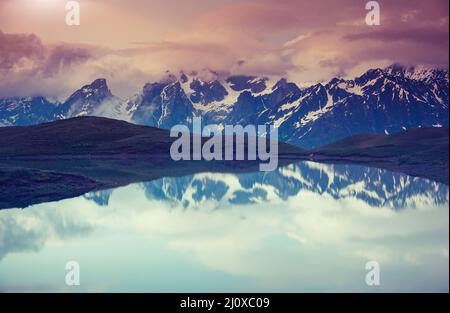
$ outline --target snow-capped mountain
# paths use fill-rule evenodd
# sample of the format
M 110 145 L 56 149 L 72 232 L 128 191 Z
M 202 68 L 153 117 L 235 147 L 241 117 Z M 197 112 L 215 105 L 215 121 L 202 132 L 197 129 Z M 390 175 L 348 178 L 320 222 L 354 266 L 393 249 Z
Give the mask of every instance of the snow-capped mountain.
M 10 98 L 0 99 L 0 127 L 5 126 L 21 126 L 42 123 L 56 119 L 55 112 L 57 105 L 50 102 L 45 97 L 31 97 L 27 98 Z
M 154 105 L 134 103 L 135 112 L 132 116 L 132 120 L 138 123 L 154 126 L 162 126 L 159 121 L 167 118 L 164 114 L 174 114 L 169 111 L 162 111 L 159 98 L 165 92 L 165 88 L 176 89 L 180 98 L 173 99 L 173 103 L 178 102 L 181 118 L 171 120 L 175 122 L 188 123 L 191 115 L 189 113 L 193 106 L 193 115 L 203 116 L 205 123 L 232 124 L 273 124 L 279 128 L 280 140 L 294 144 L 304 148 L 311 148 L 327 144 L 352 135 L 363 133 L 393 133 L 410 128 L 438 126 L 448 127 L 448 70 L 405 68 L 398 65 L 393 65 L 387 68 L 370 70 L 353 80 L 336 78 L 327 83 L 321 83 L 302 89 L 295 84 L 284 79 L 274 81 L 264 77 L 244 76 L 233 76 L 226 78 L 216 77 L 205 81 L 193 75 L 182 73 L 178 79 L 173 75 L 163 84 L 157 82 L 156 100 L 149 100 Z M 151 116 L 147 119 L 140 109 L 144 112 L 151 112 Z M 151 89 L 153 98 L 156 89 Z M 144 87 L 143 98 L 147 95 Z
M 126 108 L 131 120 L 136 123 L 163 128 L 170 128 L 175 125 L 180 124 L 189 124 L 191 123 L 196 111 L 182 88 L 182 83 L 171 75 L 160 82 L 146 84 L 141 93 L 128 100 Z
M 293 86 L 287 91 L 283 90 L 282 95 L 292 97 L 274 101 L 273 97 L 277 90 L 273 88 L 271 93 L 264 95 L 253 95 L 249 93 L 242 94 L 243 99 L 234 107 L 227 120 L 244 124 L 251 122 L 259 124 L 273 123 L 278 127 L 281 140 L 306 148 L 310 148 L 324 145 L 349 136 L 361 133 L 395 133 L 404 129 L 430 126 L 443 126 L 448 127 L 448 71 L 431 71 L 427 75 L 413 78 L 414 70 L 401 68 L 394 66 L 383 70 L 372 70 L 353 80 L 347 80 L 335 78 L 326 84 L 318 84 L 298 91 Z M 246 106 L 249 102 L 257 110 L 252 111 Z
M 166 202 L 189 209 L 196 209 L 206 207 L 217 209 L 224 207 L 228 204 L 243 205 L 272 201 L 287 201 L 302 192 L 311 193 L 335 199 L 351 201 L 361 201 L 370 206 L 379 207 L 386 207 L 398 210 L 405 208 L 416 208 L 433 205 L 442 205 L 448 202 L 448 186 L 420 178 L 415 178 L 402 174 L 389 172 L 384 170 L 359 166 L 321 164 L 309 162 L 302 162 L 282 167 L 270 173 L 225 174 L 204 173 L 191 176 L 173 178 L 169 177 L 145 183 L 140 184 L 147 198 Z M 111 194 L 111 190 L 91 193 L 84 196 L 88 199 L 92 200 L 101 205 L 106 205 Z
M 24 98 L 10 98 L 0 99 L 0 126 L 22 126 L 38 124 L 55 120 L 81 116 L 100 116 L 118 119 L 128 120 L 129 116 L 124 101 L 113 95 L 108 87 L 105 79 L 98 79 L 88 85 L 84 86 L 75 92 L 63 103 L 52 102 L 41 96 Z
M 64 118 L 84 116 L 100 116 L 119 119 L 126 119 L 127 115 L 123 100 L 113 95 L 108 87 L 105 79 L 98 79 L 88 85 L 86 85 L 72 94 L 58 109 L 58 115 L 60 118 Z
M 448 91 L 449 83 L 448 70 L 420 68 L 406 68 L 399 65 L 393 65 L 384 69 L 372 69 L 357 78 L 350 80 L 335 78 L 330 81 L 303 88 L 285 79 L 241 75 L 225 77 L 209 71 L 206 79 L 204 73 L 180 73 L 176 75 L 170 74 L 160 81 L 146 84 L 140 93 L 125 101 L 120 100 L 111 93 L 105 79 L 99 79 L 77 91 L 62 104 L 52 104 L 42 98 L 35 98 L 47 103 L 40 106 L 28 105 L 28 110 L 25 99 L 15 99 L 13 107 L 18 111 L 23 112 L 20 119 L 11 109 L 11 100 L 0 100 L 0 122 L 4 125 L 34 124 L 58 118 L 66 118 L 83 115 L 101 116 L 127 120 L 139 124 L 167 128 L 177 124 L 191 124 L 193 116 L 201 116 L 206 124 L 273 124 L 278 127 L 280 140 L 306 148 L 318 147 L 352 135 L 363 133 L 394 133 L 405 129 L 423 127 L 448 127 Z M 56 106 L 55 111 L 50 110 Z

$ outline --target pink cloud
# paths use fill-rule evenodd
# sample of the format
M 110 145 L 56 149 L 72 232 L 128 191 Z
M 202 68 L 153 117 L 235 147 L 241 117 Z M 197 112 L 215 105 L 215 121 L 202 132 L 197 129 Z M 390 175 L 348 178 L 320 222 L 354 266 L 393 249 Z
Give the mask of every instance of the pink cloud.
M 94 4 L 88 14 L 93 32 L 61 29 L 60 33 L 67 33 L 71 41 L 97 41 L 99 46 L 107 45 L 114 36 L 114 42 L 124 42 L 120 48 L 103 49 L 75 44 L 45 44 L 36 35 L 0 34 L 0 72 L 8 71 L 10 75 L 0 77 L 5 83 L 0 90 L 0 94 L 25 88 L 21 80 L 30 82 L 32 77 L 41 84 L 29 82 L 29 90 L 38 93 L 41 89 L 49 93 L 81 85 L 99 76 L 108 78 L 112 87 L 125 97 L 139 90 L 145 82 L 156 79 L 168 70 L 175 72 L 181 70 L 190 71 L 208 69 L 224 74 L 241 73 L 252 75 L 286 76 L 300 83 L 326 80 L 337 75 L 353 75 L 359 71 L 391 63 L 402 63 L 406 65 L 423 64 L 433 66 L 448 67 L 448 0 L 380 0 L 382 26 L 370 27 L 365 24 L 365 1 L 357 0 L 330 1 L 326 0 L 226 0 L 147 1 L 141 0 L 119 1 L 86 1 Z M 113 12 L 109 21 L 107 12 Z M 120 21 L 135 21 L 126 24 Z

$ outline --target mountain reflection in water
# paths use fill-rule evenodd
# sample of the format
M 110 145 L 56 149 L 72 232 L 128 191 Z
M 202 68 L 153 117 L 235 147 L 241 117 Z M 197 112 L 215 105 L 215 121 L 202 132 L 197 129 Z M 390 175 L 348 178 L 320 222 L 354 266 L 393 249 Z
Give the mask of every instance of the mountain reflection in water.
M 280 168 L 275 172 L 238 174 L 204 173 L 186 177 L 168 178 L 135 184 L 111 190 L 89 193 L 77 198 L 36 205 L 23 210 L 0 210 L 0 291 L 153 291 L 173 292 L 292 291 L 448 291 L 449 264 L 448 255 L 449 243 L 448 186 L 427 180 L 360 166 L 328 165 L 304 162 Z M 65 263 L 74 259 L 81 265 L 81 286 L 68 288 L 65 284 Z M 374 260 L 381 265 L 381 286 L 369 288 L 365 283 L 365 263 Z

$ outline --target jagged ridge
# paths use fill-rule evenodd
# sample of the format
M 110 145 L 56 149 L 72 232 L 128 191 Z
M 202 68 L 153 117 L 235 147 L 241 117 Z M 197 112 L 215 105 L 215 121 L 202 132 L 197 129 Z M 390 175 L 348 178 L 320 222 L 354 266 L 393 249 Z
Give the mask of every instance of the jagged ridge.
M 88 115 L 109 117 L 167 129 L 177 124 L 191 124 L 193 116 L 202 116 L 205 123 L 230 124 L 274 124 L 279 130 L 280 140 L 308 149 L 328 144 L 352 135 L 367 133 L 381 134 L 398 132 L 406 129 L 422 127 L 448 127 L 448 70 L 417 68 L 406 68 L 395 64 L 385 69 L 372 69 L 352 80 L 336 78 L 327 83 L 321 83 L 305 88 L 299 88 L 296 84 L 285 79 L 275 80 L 266 77 L 242 76 L 222 77 L 216 73 L 209 73 L 209 79 L 203 79 L 200 73 L 169 75 L 160 81 L 146 84 L 140 93 L 127 100 L 122 100 L 114 96 L 109 89 L 105 79 L 99 79 L 77 91 L 61 104 L 54 104 L 42 97 L 22 99 L 0 99 L 0 125 L 29 125 L 60 119 Z

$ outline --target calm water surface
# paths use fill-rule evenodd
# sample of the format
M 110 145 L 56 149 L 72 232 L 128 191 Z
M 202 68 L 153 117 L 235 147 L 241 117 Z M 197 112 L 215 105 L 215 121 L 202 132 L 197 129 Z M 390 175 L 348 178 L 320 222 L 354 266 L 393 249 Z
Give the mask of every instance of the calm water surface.
M 90 193 L 77 198 L 32 206 L 24 210 L 17 209 L 0 211 L 0 291 L 123 292 L 262 292 L 365 291 L 369 292 L 392 291 L 449 291 L 449 186 L 427 180 L 360 166 L 326 165 L 300 162 L 269 173 L 231 174 L 213 174 L 205 173 L 179 178 L 164 178 L 157 181 L 136 184 L 112 190 Z M 365 282 L 365 263 L 376 260 L 381 266 L 381 286 L 369 288 Z M 76 260 L 81 267 L 81 284 L 78 288 L 65 286 L 66 262 Z

